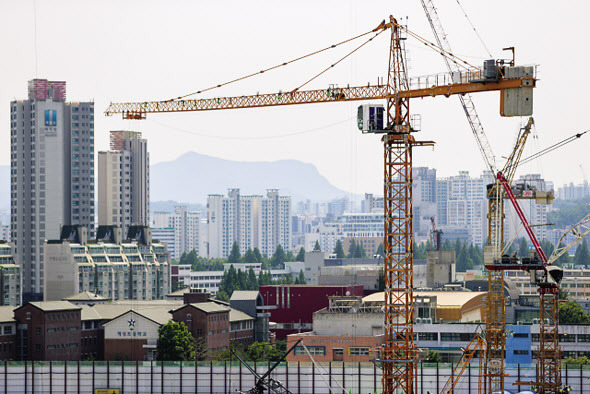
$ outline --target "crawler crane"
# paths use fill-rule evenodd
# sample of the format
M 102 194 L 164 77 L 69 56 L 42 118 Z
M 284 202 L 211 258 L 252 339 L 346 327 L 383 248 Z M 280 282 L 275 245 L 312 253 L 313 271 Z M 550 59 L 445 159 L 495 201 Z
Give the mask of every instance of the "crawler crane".
M 536 82 L 534 75 L 521 73 L 515 68 L 496 65 L 494 61 L 485 63 L 483 69 L 475 67 L 416 34 L 400 24 L 395 18 L 391 17 L 375 28 L 357 37 L 371 36 L 370 40 L 386 31 L 390 32 L 389 59 L 385 84 L 340 88 L 333 87 L 314 90 L 299 90 L 305 84 L 286 92 L 199 99 L 188 99 L 189 95 L 163 101 L 145 101 L 125 103 L 112 103 L 106 111 L 106 115 L 121 114 L 126 119 L 144 119 L 148 113 L 200 111 L 322 103 L 375 100 L 385 100 L 386 116 L 382 125 L 374 124 L 367 131 L 381 135 L 384 146 L 384 198 L 385 230 L 384 245 L 385 307 L 385 344 L 380 360 L 383 371 L 382 384 L 384 393 L 393 393 L 398 389 L 407 394 L 417 393 L 417 350 L 414 343 L 413 320 L 413 266 L 412 185 L 413 147 L 433 145 L 433 141 L 419 141 L 414 138 L 410 117 L 410 99 L 442 96 L 446 97 L 486 91 L 500 91 L 503 97 L 508 95 L 531 94 Z M 452 74 L 441 74 L 415 80 L 408 78 L 402 33 L 412 37 L 423 44 L 462 65 L 462 71 Z M 521 115 L 512 104 L 501 99 L 501 112 L 505 115 Z M 245 76 L 250 77 L 293 62 L 287 62 L 278 66 Z M 351 39 L 324 49 L 333 48 Z M 208 89 L 194 93 L 200 94 Z

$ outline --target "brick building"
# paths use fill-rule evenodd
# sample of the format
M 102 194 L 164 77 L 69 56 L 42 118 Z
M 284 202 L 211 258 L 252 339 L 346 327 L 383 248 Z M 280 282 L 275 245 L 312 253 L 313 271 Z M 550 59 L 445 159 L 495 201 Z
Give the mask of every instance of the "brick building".
M 172 314 L 173 319 L 178 322 L 184 322 L 187 326 L 194 338 L 204 337 L 207 346 L 213 354 L 228 348 L 230 337 L 229 333 L 230 327 L 230 307 L 213 302 L 202 302 L 194 304 L 187 304 L 173 311 Z
M 81 316 L 81 307 L 65 301 L 52 301 L 48 302 L 31 302 L 14 310 L 14 317 L 18 322 L 18 334 L 22 339 L 23 346 L 18 351 L 18 358 L 22 360 L 62 360 L 75 361 L 81 358 L 80 346 Z

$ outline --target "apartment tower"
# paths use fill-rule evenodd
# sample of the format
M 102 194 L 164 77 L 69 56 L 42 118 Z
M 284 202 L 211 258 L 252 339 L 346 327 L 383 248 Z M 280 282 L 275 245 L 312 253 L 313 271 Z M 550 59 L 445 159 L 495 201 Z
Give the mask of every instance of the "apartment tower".
M 141 138 L 141 133 L 130 131 L 110 131 L 110 150 L 98 152 L 98 225 L 116 225 L 122 227 L 124 236 L 126 236 L 128 227 L 132 225 L 149 226 L 149 154 L 147 150 L 147 140 Z
M 43 240 L 60 238 L 60 226 L 74 224 L 86 226 L 90 234 L 94 234 L 94 102 L 66 102 L 66 83 L 62 81 L 50 81 L 43 79 L 33 79 L 28 83 L 28 99 L 10 102 L 11 136 L 11 235 L 22 267 L 23 289 L 23 301 L 41 300 L 43 292 Z

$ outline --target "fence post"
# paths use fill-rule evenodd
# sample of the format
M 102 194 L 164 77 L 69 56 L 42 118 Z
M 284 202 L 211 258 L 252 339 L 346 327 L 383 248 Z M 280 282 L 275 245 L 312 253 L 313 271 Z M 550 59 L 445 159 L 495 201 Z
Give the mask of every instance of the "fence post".
M 77 361 L 77 393 L 80 394 L 80 361 Z
M 289 382 L 288 365 L 290 363 L 286 362 L 285 363 L 285 370 L 286 384 L 286 388 L 289 389 Z
M 164 361 L 161 361 L 161 394 L 164 394 Z
M 67 361 L 64 361 L 64 393 L 67 393 Z
M 49 368 L 49 384 L 50 392 L 53 392 L 52 387 L 53 378 L 52 373 L 52 361 L 50 361 Z
M 297 375 L 297 388 L 298 392 L 301 392 L 301 388 L 300 371 L 300 363 L 298 360 Z
M 124 392 L 124 361 L 121 361 L 121 392 L 125 393 Z
M 377 368 L 375 363 L 373 363 L 374 370 L 373 387 L 373 391 L 376 392 L 377 390 L 377 381 L 376 368 Z
M 242 364 L 243 363 L 239 362 L 239 389 L 241 392 L 242 388 Z M 288 387 L 288 379 L 287 381 L 287 389 Z
M 153 394 L 153 377 L 154 373 L 153 364 L 153 360 L 151 360 L 150 369 L 150 394 Z
M 358 392 L 361 393 L 361 381 L 362 377 L 361 372 L 361 364 L 362 363 L 358 362 Z
M 25 359 L 25 394 L 27 391 L 27 369 L 28 369 L 27 365 L 27 361 Z
M 580 364 L 580 389 L 582 393 L 584 392 L 583 385 L 583 371 L 582 364 Z
M 8 373 L 7 366 L 7 361 L 4 361 L 4 389 L 5 387 L 4 393 L 8 393 L 7 384 L 7 377 Z
M 224 363 L 224 389 L 226 393 L 228 392 L 227 387 L 227 360 L 225 360 Z
M 468 367 L 468 391 L 471 392 L 471 363 L 469 363 L 467 367 Z M 481 366 L 480 367 L 481 369 Z
M 92 391 L 94 394 L 95 390 L 95 362 L 93 359 L 92 364 Z M 108 364 L 108 361 L 107 362 Z
M 180 361 L 180 394 L 182 394 L 183 390 L 183 368 L 182 361 Z M 138 391 L 139 393 L 139 390 Z
M 346 362 L 342 361 L 342 386 L 344 390 L 346 387 L 345 384 L 345 363 Z M 346 392 L 347 391 L 343 390 L 343 393 L 346 394 Z
M 436 366 L 436 392 L 438 393 L 440 392 L 439 385 L 439 381 L 440 377 L 439 372 L 439 364 L 437 361 Z
M 453 368 L 453 364 L 451 361 L 451 366 L 450 375 L 451 381 L 452 381 L 454 377 Z M 454 393 L 454 389 L 453 388 L 452 393 Z
M 195 380 L 195 388 L 194 386 L 195 393 L 197 392 L 198 384 L 198 360 L 195 360 L 195 372 L 194 370 L 195 377 L 194 382 Z
M 312 363 L 312 393 L 315 392 L 315 363 Z
M 32 365 L 31 377 L 32 381 L 31 384 L 32 392 L 33 394 L 35 390 L 34 373 L 35 375 L 34 366 L 34 361 L 32 361 L 31 367 Z
M 210 379 L 210 388 L 211 392 L 215 392 L 213 390 L 213 365 L 211 360 L 210 362 L 210 375 L 209 373 Z
M 110 361 L 107 360 L 107 368 L 106 372 L 107 378 L 107 387 L 110 387 Z M 94 365 L 94 360 L 93 363 Z M 94 371 L 93 372 L 94 374 Z
M 140 392 L 139 387 L 139 369 L 138 362 L 136 359 L 136 391 L 139 392 Z

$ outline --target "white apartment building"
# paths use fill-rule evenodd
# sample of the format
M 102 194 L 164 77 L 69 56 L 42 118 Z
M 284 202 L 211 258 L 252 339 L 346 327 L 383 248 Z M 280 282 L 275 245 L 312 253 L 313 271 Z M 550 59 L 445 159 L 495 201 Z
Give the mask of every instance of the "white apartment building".
M 11 239 L 15 243 L 22 266 L 23 282 L 23 301 L 40 300 L 44 289 L 43 243 L 45 239 L 59 239 L 61 225 L 79 224 L 88 227 L 90 234 L 94 234 L 94 102 L 66 103 L 66 83 L 62 81 L 48 81 L 44 79 L 33 79 L 28 84 L 28 100 L 10 102 L 11 167 Z
M 571 182 L 569 185 L 565 185 L 558 189 L 557 198 L 564 200 L 578 200 L 590 196 L 590 183 L 586 180 L 581 184 L 575 185 Z
M 168 245 L 168 250 L 172 259 L 179 260 L 183 253 L 188 253 L 193 250 L 200 255 L 206 255 L 206 250 L 202 250 L 204 242 L 201 229 L 202 225 L 201 211 L 188 211 L 185 206 L 177 206 L 174 213 L 164 212 L 155 212 L 153 216 L 152 227 L 152 237 Z
M 279 196 L 279 191 L 275 189 L 268 189 L 266 197 L 255 195 L 246 196 L 241 195 L 239 189 L 229 189 L 227 197 L 222 195 L 209 195 L 207 206 L 207 227 L 209 248 L 207 257 L 217 257 L 226 258 L 230 254 L 234 241 L 239 244 L 241 255 L 249 249 L 258 248 L 263 255 L 268 256 L 272 255 L 279 244 L 287 251 L 291 246 L 291 196 Z
M 576 300 L 586 300 L 590 299 L 590 269 L 573 269 L 564 269 L 564 275 L 560 284 L 560 288 L 568 291 L 568 298 Z M 506 271 L 506 276 L 511 279 L 522 294 L 538 294 L 538 287 L 530 283 L 530 274 L 524 271 Z
M 149 222 L 149 154 L 147 150 L 147 141 L 141 138 L 141 133 L 130 131 L 110 131 L 110 145 L 111 150 L 98 152 L 98 225 L 116 225 L 121 227 L 125 236 L 129 226 L 134 225 L 148 226 Z
M 9 225 L 5 226 L 0 225 L 0 240 L 3 240 L 9 242 L 11 241 L 11 230 Z
M 446 228 L 454 229 L 461 228 L 467 228 L 469 233 L 469 237 L 472 242 L 481 246 L 485 244 L 487 236 L 487 185 L 493 182 L 493 176 L 490 171 L 485 171 L 479 178 L 471 178 L 468 171 L 460 171 L 458 176 L 454 176 L 446 178 L 438 179 L 436 185 L 436 195 L 437 211 L 436 224 L 444 230 Z

